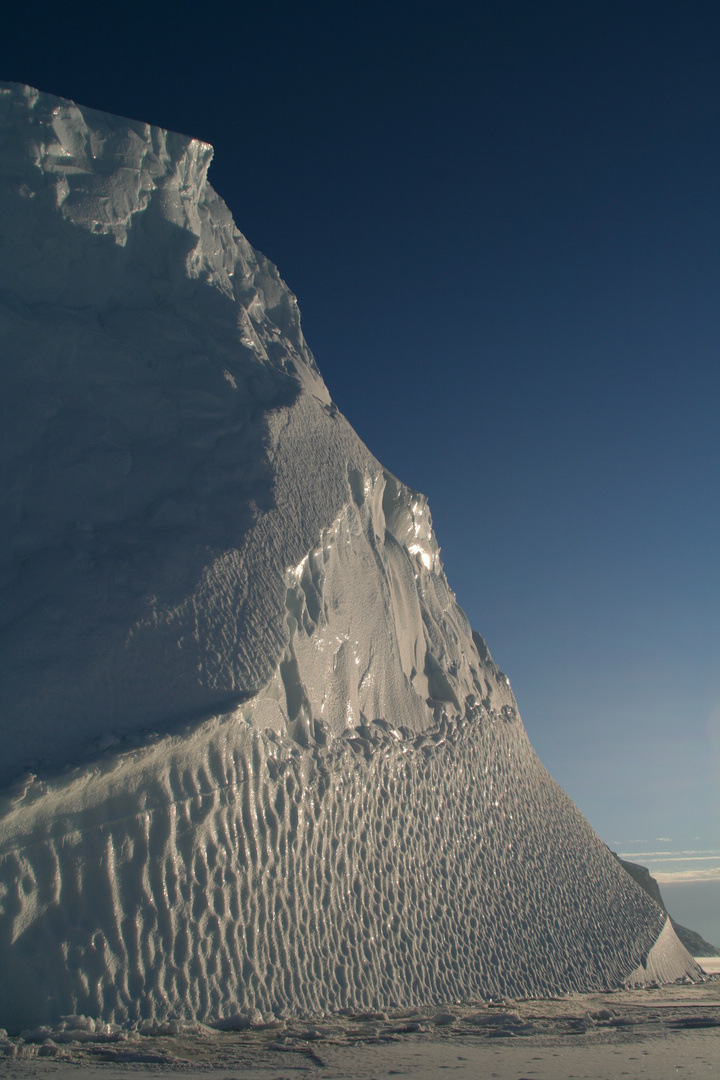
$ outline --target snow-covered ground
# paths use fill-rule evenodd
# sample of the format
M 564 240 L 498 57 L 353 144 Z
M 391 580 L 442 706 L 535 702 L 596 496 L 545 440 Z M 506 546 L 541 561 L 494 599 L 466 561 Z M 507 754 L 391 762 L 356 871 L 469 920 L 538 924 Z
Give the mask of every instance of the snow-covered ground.
M 0 540 L 3 597 L 0 792 L 0 1022 L 16 1032 L 69 1015 L 122 1025 L 142 1021 L 223 1022 L 256 1010 L 269 1022 L 305 1012 L 415 1008 L 449 1000 L 598 989 L 699 974 L 658 907 L 635 885 L 540 764 L 525 734 L 510 685 L 467 620 L 445 578 L 426 500 L 383 469 L 334 406 L 302 334 L 297 304 L 274 267 L 247 244 L 206 178 L 212 148 L 193 139 L 83 108 L 25 87 L 0 83 L 0 305 L 4 532 Z
M 187 1077 L 213 1076 L 221 1080 L 273 1080 L 300 1075 L 353 1080 L 400 1076 L 421 1080 L 442 1075 L 471 1080 L 486 1076 L 504 1080 L 563 1080 L 580 1076 L 594 1080 L 617 1080 L 621 1077 L 667 1080 L 683 1076 L 699 1080 L 714 1080 L 720 1069 L 720 981 L 551 999 L 446 1004 L 441 1008 L 337 1015 L 278 1023 L 271 1027 L 221 1032 L 195 1025 L 171 1034 L 147 1024 L 144 1032 L 118 1033 L 72 1029 L 28 1033 L 26 1040 L 4 1040 L 6 1075 L 19 1078 L 72 1077 L 94 1080 L 145 1075 Z

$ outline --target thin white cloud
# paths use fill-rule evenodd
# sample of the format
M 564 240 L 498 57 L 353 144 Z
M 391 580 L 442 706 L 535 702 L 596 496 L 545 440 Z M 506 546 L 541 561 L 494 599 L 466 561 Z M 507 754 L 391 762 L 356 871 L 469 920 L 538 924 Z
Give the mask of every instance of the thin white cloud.
M 647 851 L 622 853 L 620 857 L 646 865 L 659 884 L 684 884 L 708 882 L 720 882 L 720 848 L 712 849 L 689 849 L 677 851 Z
M 621 858 L 632 860 L 640 858 L 643 859 L 653 859 L 657 861 L 679 861 L 683 859 L 694 860 L 720 858 L 720 849 L 703 849 L 698 851 L 690 850 L 673 852 L 669 851 L 649 851 L 618 853 Z
M 685 855 L 657 856 L 653 859 L 655 863 L 697 862 L 710 861 L 716 861 L 719 855 L 715 854 L 713 855 L 700 856 L 694 855 Z
M 720 882 L 720 865 L 712 868 L 700 869 L 701 868 L 676 871 L 660 871 L 653 874 L 654 878 L 660 884 L 685 884 L 707 882 Z

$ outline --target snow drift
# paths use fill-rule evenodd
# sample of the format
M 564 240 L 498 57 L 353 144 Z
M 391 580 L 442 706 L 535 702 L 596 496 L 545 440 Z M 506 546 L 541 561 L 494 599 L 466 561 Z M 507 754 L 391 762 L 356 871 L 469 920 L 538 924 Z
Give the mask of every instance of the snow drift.
M 538 761 L 525 735 L 508 681 L 467 621 L 444 577 L 426 500 L 383 470 L 334 406 L 302 335 L 296 301 L 271 264 L 249 246 L 206 178 L 213 150 L 197 140 L 93 111 L 16 84 L 0 84 L 0 325 L 2 336 L 2 624 L 0 886 L 0 1022 L 12 1028 L 81 1013 L 113 1022 L 172 1017 L 230 1021 L 245 1010 L 277 1013 L 589 988 L 697 972 L 659 908 L 628 877 Z

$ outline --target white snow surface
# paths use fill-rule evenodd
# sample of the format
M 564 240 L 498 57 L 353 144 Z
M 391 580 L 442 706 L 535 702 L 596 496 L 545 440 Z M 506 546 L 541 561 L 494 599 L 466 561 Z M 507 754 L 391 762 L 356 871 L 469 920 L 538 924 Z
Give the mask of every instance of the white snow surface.
M 0 332 L 2 344 L 2 459 L 0 767 L 0 1023 L 21 1028 L 78 1013 L 115 1023 L 146 1020 L 218 1021 L 249 1009 L 276 1013 L 452 1000 L 472 995 L 577 990 L 699 973 L 660 910 L 629 878 L 539 763 L 529 744 L 508 682 L 457 604 L 444 576 L 426 500 L 383 469 L 334 406 L 302 334 L 297 303 L 272 264 L 252 249 L 205 178 L 213 150 L 202 142 L 88 109 L 17 84 L 0 83 Z

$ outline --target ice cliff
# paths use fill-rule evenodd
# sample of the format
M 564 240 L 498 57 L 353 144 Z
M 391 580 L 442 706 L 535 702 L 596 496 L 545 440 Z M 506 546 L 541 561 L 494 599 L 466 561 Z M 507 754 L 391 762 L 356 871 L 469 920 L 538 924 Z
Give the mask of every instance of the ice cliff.
M 274 1013 L 588 988 L 696 972 L 661 911 L 624 872 L 538 761 L 525 735 L 510 687 L 462 612 L 445 579 L 426 501 L 383 469 L 334 406 L 302 334 L 296 301 L 271 264 L 248 244 L 206 178 L 213 150 L 208 145 L 146 124 L 108 116 L 16 84 L 0 83 L 0 330 L 2 345 L 2 459 L 0 767 L 0 1022 L 13 1029 L 75 1012 L 118 1022 L 166 1016 L 222 1020 L 249 1008 Z

